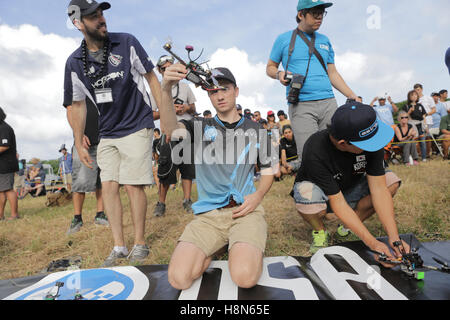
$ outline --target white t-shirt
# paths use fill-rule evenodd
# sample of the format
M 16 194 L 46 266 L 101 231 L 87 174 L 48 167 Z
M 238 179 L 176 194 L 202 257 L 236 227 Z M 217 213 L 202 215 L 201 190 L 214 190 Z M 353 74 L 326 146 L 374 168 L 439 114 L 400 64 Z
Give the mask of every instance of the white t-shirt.
M 421 103 L 424 107 L 427 113 L 429 113 L 433 110 L 432 109 L 436 107 L 435 103 L 432 97 L 424 96 L 420 98 L 419 103 Z M 433 125 L 433 120 L 432 116 L 427 116 L 425 120 L 428 125 Z

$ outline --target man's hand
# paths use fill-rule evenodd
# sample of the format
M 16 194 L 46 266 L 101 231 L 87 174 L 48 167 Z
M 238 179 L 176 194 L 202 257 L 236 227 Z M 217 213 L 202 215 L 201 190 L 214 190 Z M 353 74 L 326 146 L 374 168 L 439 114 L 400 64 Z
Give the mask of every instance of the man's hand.
M 288 86 L 290 82 L 290 80 L 286 80 L 285 78 L 286 74 L 287 73 L 283 71 L 279 71 L 278 74 L 278 79 L 283 86 Z M 288 71 L 287 74 L 290 75 L 293 73 Z
M 89 150 L 91 146 L 91 143 L 89 138 L 85 135 L 84 134 L 83 141 L 83 147 L 87 150 Z
M 187 70 L 185 66 L 179 63 L 172 65 L 168 67 L 164 73 L 164 75 L 162 83 L 162 90 L 172 90 L 173 86 L 174 86 L 180 81 L 186 78 L 187 72 Z
M 237 219 L 245 216 L 249 214 L 255 210 L 260 204 L 264 198 L 257 192 L 245 197 L 245 200 L 243 204 L 235 210 L 234 209 L 233 214 L 232 219 Z
M 399 237 L 395 238 L 389 238 L 389 242 L 397 258 L 401 258 L 402 257 L 402 253 L 400 251 L 398 247 L 394 246 L 394 243 L 400 241 L 401 241 L 404 249 L 406 253 L 410 253 L 410 246 L 405 242 L 404 241 L 399 239 Z
M 376 252 L 383 253 L 387 256 L 387 258 L 391 260 L 395 259 L 392 255 L 390 249 L 383 243 L 379 241 L 376 241 L 373 245 L 369 246 L 371 250 Z M 379 257 L 378 255 L 374 255 L 376 261 L 377 261 L 385 267 L 387 268 L 391 268 L 395 266 L 396 265 L 389 264 L 379 261 Z
M 81 162 L 82 163 L 87 167 L 91 169 L 93 169 L 92 162 L 93 164 L 93 161 L 89 155 L 88 151 L 89 150 L 84 147 L 84 142 L 83 140 L 83 145 L 80 146 L 76 144 L 76 148 Z

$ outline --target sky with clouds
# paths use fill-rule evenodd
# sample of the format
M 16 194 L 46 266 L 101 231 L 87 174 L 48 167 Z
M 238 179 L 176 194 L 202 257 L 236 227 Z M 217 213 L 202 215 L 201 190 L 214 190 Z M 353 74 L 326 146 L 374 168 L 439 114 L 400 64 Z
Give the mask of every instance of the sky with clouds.
M 235 73 L 240 89 L 239 104 L 254 111 L 287 110 L 283 87 L 265 75 L 265 69 L 273 43 L 278 35 L 296 27 L 295 19 L 297 0 L 241 0 L 109 0 L 113 7 L 105 13 L 109 32 L 129 32 L 138 38 L 154 62 L 165 52 L 161 47 L 168 39 L 172 40 L 176 53 L 185 58 L 184 45 L 193 45 L 198 53 L 204 48 L 203 61 L 209 61 L 209 67 L 227 66 Z M 423 83 L 426 94 L 450 87 L 449 75 L 444 63 L 445 52 L 450 45 L 450 18 L 450 1 L 446 0 L 358 0 L 335 0 L 319 32 L 329 36 L 336 54 L 336 67 L 350 87 L 368 103 L 376 96 L 388 93 L 396 101 L 406 100 L 406 92 L 417 82 Z M 60 144 L 73 145 L 73 139 L 62 104 L 64 67 L 67 57 L 81 44 L 81 34 L 70 25 L 66 13 L 69 1 L 59 0 L 0 0 L 0 104 L 8 115 L 7 121 L 15 129 L 21 158 L 57 159 Z M 198 112 L 212 108 L 206 95 L 200 90 L 194 89 Z M 336 91 L 337 102 L 343 103 L 346 98 Z

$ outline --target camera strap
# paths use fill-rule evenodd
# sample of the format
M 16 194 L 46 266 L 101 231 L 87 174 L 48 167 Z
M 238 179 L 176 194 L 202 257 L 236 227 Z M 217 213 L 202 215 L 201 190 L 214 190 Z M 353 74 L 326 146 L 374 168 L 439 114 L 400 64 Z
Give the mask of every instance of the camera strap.
M 315 33 L 313 33 L 312 37 L 312 41 L 309 41 L 307 37 L 305 36 L 303 32 L 296 28 L 292 34 L 292 36 L 289 48 L 289 54 L 287 63 L 286 68 L 286 72 L 288 71 L 288 67 L 290 63 L 291 57 L 295 49 L 295 47 L 297 35 L 299 35 L 309 48 L 309 57 L 308 68 L 307 72 L 308 74 L 310 62 L 313 54 L 317 57 L 322 66 L 327 74 L 328 74 L 328 72 L 322 56 L 320 54 L 315 47 Z

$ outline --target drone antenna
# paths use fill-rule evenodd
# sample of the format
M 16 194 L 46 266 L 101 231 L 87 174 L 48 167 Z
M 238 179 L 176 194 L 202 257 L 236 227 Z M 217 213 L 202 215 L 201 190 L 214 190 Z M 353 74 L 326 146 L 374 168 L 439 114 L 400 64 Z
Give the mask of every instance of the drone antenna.
M 190 51 L 189 53 L 188 56 L 189 54 L 189 58 L 192 62 L 196 62 L 202 55 L 204 51 L 204 49 L 202 49 L 201 53 L 199 55 L 196 59 L 192 60 L 190 57 Z

